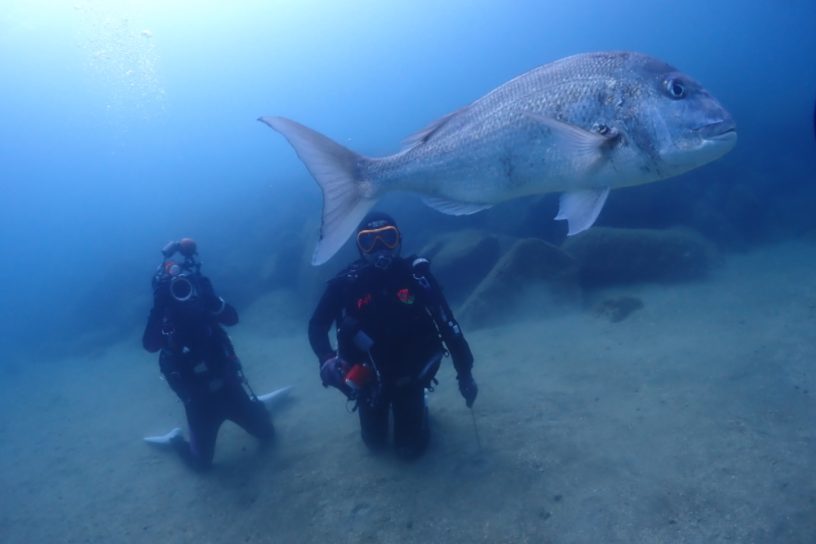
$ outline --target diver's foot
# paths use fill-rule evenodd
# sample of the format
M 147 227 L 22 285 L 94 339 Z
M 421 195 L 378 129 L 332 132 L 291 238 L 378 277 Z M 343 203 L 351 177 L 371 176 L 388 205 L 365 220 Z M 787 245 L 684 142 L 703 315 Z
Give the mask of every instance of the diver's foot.
M 150 436 L 144 437 L 144 442 L 160 447 L 166 447 L 170 446 L 175 442 L 179 440 L 183 440 L 182 432 L 181 428 L 176 427 L 164 435 Z

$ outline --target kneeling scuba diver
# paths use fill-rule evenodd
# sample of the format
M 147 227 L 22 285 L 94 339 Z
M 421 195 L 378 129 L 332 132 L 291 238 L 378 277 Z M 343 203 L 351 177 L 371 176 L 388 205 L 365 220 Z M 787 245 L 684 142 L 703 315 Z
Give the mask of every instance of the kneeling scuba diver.
M 186 238 L 166 245 L 162 250 L 163 260 L 152 279 L 153 303 L 143 337 L 143 347 L 150 352 L 160 351 L 159 362 L 162 375 L 184 405 L 190 433 L 190 441 L 185 440 L 180 429 L 176 428 L 163 435 L 146 437 L 145 442 L 161 446 L 172 446 L 193 469 L 207 469 L 212 463 L 218 430 L 225 420 L 232 421 L 263 442 L 271 438 L 274 432 L 270 417 L 269 409 L 286 394 L 289 388 L 283 388 L 266 395 L 256 396 L 249 385 L 231 341 L 223 327 L 238 324 L 238 314 L 234 307 L 216 295 L 210 280 L 200 273 L 201 264 L 197 259 L 197 246 L 193 240 Z M 181 263 L 175 259 L 176 253 L 182 257 Z
M 389 412 L 393 413 L 395 446 L 400 454 L 408 458 L 418 456 L 426 449 L 429 436 L 426 390 L 430 386 L 445 354 L 449 353 L 453 359 L 460 390 L 468 406 L 472 406 L 478 392 L 471 370 L 473 358 L 462 332 L 429 269 L 429 263 L 425 258 L 400 258 L 401 235 L 390 215 L 373 212 L 366 217 L 357 230 L 356 241 L 361 257 L 330 281 L 309 323 L 310 343 L 319 360 L 321 380 L 325 386 L 334 386 L 355 402 L 359 413 L 363 440 L 372 450 L 383 447 L 388 436 Z M 328 334 L 333 322 L 337 329 L 337 352 L 331 346 Z

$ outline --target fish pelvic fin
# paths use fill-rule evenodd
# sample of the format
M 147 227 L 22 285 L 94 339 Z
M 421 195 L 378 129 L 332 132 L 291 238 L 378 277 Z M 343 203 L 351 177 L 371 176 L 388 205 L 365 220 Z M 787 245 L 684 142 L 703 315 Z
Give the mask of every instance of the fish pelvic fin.
M 559 211 L 555 218 L 557 220 L 566 220 L 568 224 L 568 235 L 574 235 L 590 228 L 598 217 L 604 205 L 610 190 L 608 187 L 601 189 L 593 189 L 564 193 L 560 196 Z
M 359 223 L 376 202 L 376 197 L 373 193 L 373 184 L 365 182 L 361 177 L 361 173 L 369 159 L 350 150 L 319 133 L 294 121 L 281 117 L 262 117 L 258 119 L 283 135 L 290 143 L 308 170 L 321 188 L 323 195 L 323 205 L 320 237 L 312 258 L 312 264 L 316 266 L 325 263 L 340 249 L 353 232 Z

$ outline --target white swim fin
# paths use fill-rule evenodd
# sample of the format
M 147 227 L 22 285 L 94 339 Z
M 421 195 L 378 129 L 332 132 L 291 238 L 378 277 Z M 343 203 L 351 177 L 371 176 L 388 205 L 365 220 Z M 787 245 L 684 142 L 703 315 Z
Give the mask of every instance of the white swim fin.
M 287 386 L 265 394 L 256 396 L 265 406 L 270 412 L 281 405 L 288 397 L 288 393 L 292 388 L 292 386 Z
M 144 442 L 161 447 L 170 446 L 175 441 L 183 437 L 181 428 L 176 427 L 164 435 L 150 436 L 144 437 Z

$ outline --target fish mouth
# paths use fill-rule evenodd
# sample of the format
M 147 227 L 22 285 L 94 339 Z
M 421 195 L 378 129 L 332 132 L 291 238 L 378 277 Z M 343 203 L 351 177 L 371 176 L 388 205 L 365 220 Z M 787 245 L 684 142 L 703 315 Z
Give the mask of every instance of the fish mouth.
M 729 151 L 736 145 L 737 135 L 735 123 L 729 118 L 712 122 L 691 130 L 686 140 L 676 142 L 673 150 L 663 154 L 663 161 L 670 167 L 674 167 L 674 175 L 717 159 Z
M 734 122 L 729 119 L 708 124 L 696 130 L 702 138 L 706 140 L 721 141 L 728 141 L 736 139 L 736 126 Z

